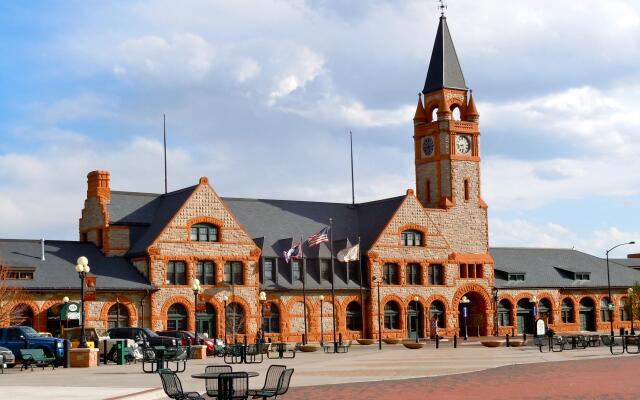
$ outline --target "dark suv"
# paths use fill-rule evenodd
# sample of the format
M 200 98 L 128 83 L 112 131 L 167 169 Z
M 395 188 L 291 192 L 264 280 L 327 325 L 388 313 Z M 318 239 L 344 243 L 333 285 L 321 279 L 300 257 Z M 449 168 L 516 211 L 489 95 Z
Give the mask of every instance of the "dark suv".
M 144 347 L 153 346 L 178 347 L 178 341 L 176 338 L 159 335 L 147 328 L 124 327 L 122 328 L 113 328 L 106 331 L 111 339 L 132 339 L 139 345 Z

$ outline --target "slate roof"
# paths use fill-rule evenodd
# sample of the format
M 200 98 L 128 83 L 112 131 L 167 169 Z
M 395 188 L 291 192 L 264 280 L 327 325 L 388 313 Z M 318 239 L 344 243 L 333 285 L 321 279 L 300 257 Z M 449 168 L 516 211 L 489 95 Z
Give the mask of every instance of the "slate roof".
M 430 60 L 423 93 L 427 93 L 444 88 L 449 88 L 466 90 L 467 88 L 464 77 L 445 17 L 441 16 Z
M 97 284 L 98 290 L 144 290 L 153 288 L 142 274 L 123 257 L 106 257 L 93 243 L 71 241 L 45 240 L 45 261 L 41 261 L 41 240 L 0 239 L 0 263 L 4 266 L 30 269 L 34 270 L 34 280 L 12 280 L 26 289 L 52 289 L 61 290 L 66 289 L 79 290 L 79 279 L 75 269 L 77 258 L 82 255 L 88 258 L 91 269 L 90 274 L 97 276 Z
M 496 287 L 504 289 L 511 288 L 582 288 L 607 287 L 607 281 L 606 260 L 572 249 L 526 248 L 515 248 L 493 247 L 489 250 L 495 262 L 496 280 Z M 610 260 L 610 268 L 611 286 L 627 288 L 640 281 L 640 272 L 614 261 Z M 572 275 L 576 272 L 586 272 L 590 274 L 590 280 L 586 281 L 574 280 Z M 524 281 L 508 281 L 508 273 L 526 273 Z

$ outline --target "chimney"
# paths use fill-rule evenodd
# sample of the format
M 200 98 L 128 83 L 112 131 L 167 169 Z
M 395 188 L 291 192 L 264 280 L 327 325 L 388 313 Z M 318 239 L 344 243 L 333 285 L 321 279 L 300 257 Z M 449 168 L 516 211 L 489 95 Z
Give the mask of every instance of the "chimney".
M 106 201 L 110 200 L 110 173 L 107 171 L 91 171 L 87 176 L 88 185 L 87 194 L 87 198 L 96 197 Z
M 45 261 L 45 250 L 44 245 L 45 247 L 45 242 L 43 238 L 41 240 L 41 260 L 44 261 Z

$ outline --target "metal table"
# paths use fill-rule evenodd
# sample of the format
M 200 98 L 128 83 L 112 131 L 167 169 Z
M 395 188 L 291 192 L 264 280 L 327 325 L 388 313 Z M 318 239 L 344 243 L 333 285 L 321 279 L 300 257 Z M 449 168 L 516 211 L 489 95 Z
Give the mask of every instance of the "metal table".
M 233 392 L 232 380 L 225 380 L 222 384 L 222 388 L 219 387 L 218 390 L 219 395 L 218 398 L 225 398 L 225 392 L 227 395 Z M 211 373 L 203 373 L 195 374 L 191 375 L 192 378 L 199 379 L 217 379 L 221 372 L 215 372 Z M 246 372 L 248 376 L 250 378 L 259 376 L 259 372 Z M 246 371 L 232 371 L 235 372 L 244 372 Z

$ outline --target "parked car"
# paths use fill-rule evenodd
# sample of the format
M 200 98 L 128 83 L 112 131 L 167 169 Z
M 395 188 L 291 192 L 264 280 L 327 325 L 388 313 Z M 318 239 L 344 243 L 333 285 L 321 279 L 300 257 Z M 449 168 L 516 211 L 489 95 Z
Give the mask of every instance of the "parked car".
M 160 331 L 156 332 L 160 335 L 174 337 L 180 340 L 182 346 L 186 346 L 190 345 L 194 343 L 194 336 L 193 332 L 186 331 L 180 330 L 175 330 L 171 331 Z M 213 339 L 205 338 L 202 334 L 198 334 L 197 344 L 201 345 L 203 344 L 207 346 L 206 350 L 208 355 L 213 354 L 215 349 L 215 343 Z
M 64 359 L 64 339 L 45 337 L 41 336 L 33 328 L 26 326 L 9 326 L 11 327 L 0 328 L 0 346 L 5 347 L 12 351 L 15 357 L 20 359 L 20 349 L 42 349 L 47 356 L 56 358 L 56 363 L 61 364 Z
M 12 351 L 9 349 L 5 347 L 0 347 L 0 362 L 4 361 L 4 364 L 5 362 L 7 368 L 13 368 L 15 365 L 15 361 L 16 363 L 15 357 Z
M 150 329 L 146 328 L 128 327 L 124 327 L 122 328 L 112 328 L 107 331 L 107 333 L 111 339 L 131 339 L 139 345 L 144 347 L 153 346 L 178 347 L 178 341 L 176 338 L 165 336 L 161 336 Z
M 119 339 L 111 338 L 105 329 L 92 327 L 85 327 L 85 335 L 87 342 L 92 342 L 94 347 L 99 349 L 101 356 L 104 352 L 106 343 L 106 350 L 108 359 L 114 361 L 116 357 L 114 346 L 117 341 L 126 340 L 125 346 L 132 349 L 132 355 L 135 357 L 139 354 L 134 349 L 138 348 L 138 344 L 133 339 Z M 63 338 L 71 341 L 73 347 L 79 346 L 81 333 L 81 327 L 75 327 L 73 328 L 63 328 L 61 336 Z

